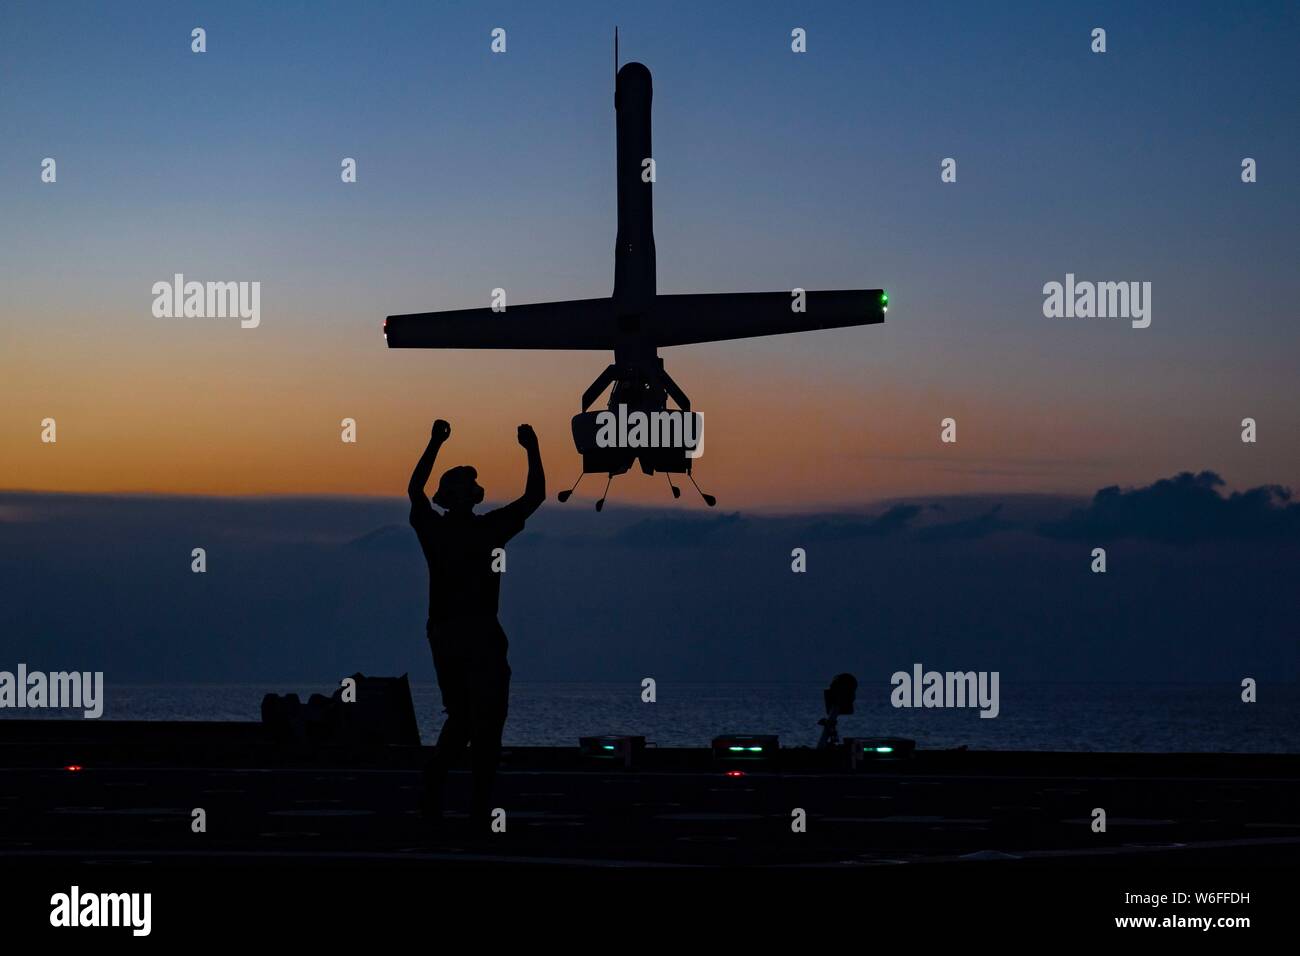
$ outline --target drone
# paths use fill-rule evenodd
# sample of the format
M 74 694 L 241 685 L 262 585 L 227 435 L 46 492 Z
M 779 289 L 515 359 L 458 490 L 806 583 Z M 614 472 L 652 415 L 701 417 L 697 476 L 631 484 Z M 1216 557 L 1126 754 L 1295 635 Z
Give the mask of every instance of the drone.
M 613 292 L 611 297 L 387 316 L 384 327 L 388 348 L 582 350 L 612 351 L 613 359 L 582 394 L 580 412 L 572 418 L 571 431 L 583 467 L 574 486 L 558 493 L 558 501 L 566 502 L 586 474 L 607 474 L 605 489 L 595 508 L 602 510 L 613 478 L 639 464 L 643 474 L 665 473 L 674 498 L 681 495 L 671 476 L 684 473 L 709 507 L 717 500 L 700 489 L 691 470 L 699 451 L 677 436 L 702 431 L 702 416 L 692 410 L 691 399 L 666 371 L 659 348 L 882 323 L 890 301 L 884 289 L 663 295 L 658 293 L 652 193 L 655 178 L 651 138 L 652 79 L 649 68 L 635 61 L 618 67 L 617 29 L 615 33 L 615 78 L 617 217 Z M 615 417 L 624 422 L 639 415 L 651 423 L 652 434 L 638 440 L 635 430 L 608 427 Z M 605 410 L 592 410 L 607 389 L 610 396 Z M 629 430 L 632 440 L 614 440 Z M 669 436 L 667 443 L 653 440 L 662 434 Z

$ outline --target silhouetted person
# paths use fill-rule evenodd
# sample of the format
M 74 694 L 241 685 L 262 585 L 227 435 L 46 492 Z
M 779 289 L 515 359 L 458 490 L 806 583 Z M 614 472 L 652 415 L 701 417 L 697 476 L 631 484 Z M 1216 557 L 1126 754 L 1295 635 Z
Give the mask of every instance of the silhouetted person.
M 518 426 L 518 441 L 528 454 L 528 476 L 524 494 L 514 502 L 480 516 L 472 511 L 485 498 L 474 468 L 460 465 L 445 472 L 431 501 L 445 511 L 437 513 L 423 493 L 439 450 L 450 434 L 450 424 L 440 419 L 434 423 L 429 443 L 413 472 L 407 489 L 411 504 L 410 521 L 417 534 L 429 569 L 429 613 L 427 631 L 446 717 L 426 772 L 422 811 L 427 818 L 440 820 L 446 771 L 468 743 L 472 749 L 473 793 L 470 810 L 473 825 L 485 826 L 490 818 L 492 786 L 500 754 L 502 731 L 507 716 L 510 670 L 507 661 L 507 638 L 497 619 L 500 577 L 491 554 L 523 529 L 526 520 L 545 499 L 545 480 L 536 436 L 530 424 Z
M 829 687 L 822 692 L 827 716 L 817 721 L 823 729 L 816 749 L 822 750 L 838 746 L 840 742 L 837 722 L 839 716 L 854 713 L 854 704 L 858 685 L 855 677 L 847 673 L 841 673 L 832 679 Z

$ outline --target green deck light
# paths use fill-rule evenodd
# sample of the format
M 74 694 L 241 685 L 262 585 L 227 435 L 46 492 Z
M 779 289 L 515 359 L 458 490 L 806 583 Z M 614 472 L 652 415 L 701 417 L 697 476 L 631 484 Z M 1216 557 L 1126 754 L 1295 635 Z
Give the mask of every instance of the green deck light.
M 728 734 L 713 737 L 711 748 L 713 759 L 727 766 L 739 763 L 750 765 L 764 765 L 779 758 L 779 738 L 775 735 L 749 734 Z
M 915 751 L 915 741 L 905 738 L 879 736 L 873 737 L 849 738 L 847 742 L 850 756 L 850 764 L 853 769 L 860 769 L 873 765 L 887 764 L 910 759 Z
M 644 737 L 614 734 L 601 734 L 603 735 L 580 736 L 578 742 L 580 755 L 585 759 L 597 761 L 607 765 L 621 761 L 625 767 L 630 767 L 639 760 L 644 750 Z

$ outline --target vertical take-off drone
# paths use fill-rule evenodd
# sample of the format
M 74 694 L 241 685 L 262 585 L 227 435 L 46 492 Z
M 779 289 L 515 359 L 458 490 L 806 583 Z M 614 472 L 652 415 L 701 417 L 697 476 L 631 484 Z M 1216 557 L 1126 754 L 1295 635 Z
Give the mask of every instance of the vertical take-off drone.
M 571 420 L 575 446 L 583 458 L 582 473 L 607 473 L 607 484 L 639 461 L 643 473 L 666 472 L 674 497 L 681 496 L 670 475 L 685 473 L 694 485 L 691 455 L 686 447 L 634 447 L 598 441 L 600 413 L 589 409 L 610 388 L 609 409 L 650 416 L 667 411 L 670 397 L 678 413 L 692 415 L 690 399 L 665 370 L 658 348 L 777 334 L 882 323 L 890 301 L 885 290 L 788 291 L 753 293 L 661 295 L 656 290 L 656 263 L 653 230 L 651 122 L 652 81 L 649 69 L 635 61 L 615 70 L 617 209 L 614 287 L 612 297 L 515 306 L 499 311 L 487 308 L 387 316 L 384 329 L 389 348 L 611 350 L 615 358 L 583 393 L 580 413 Z M 566 502 L 574 489 L 568 489 L 557 496 Z M 717 500 L 701 492 L 710 507 Z

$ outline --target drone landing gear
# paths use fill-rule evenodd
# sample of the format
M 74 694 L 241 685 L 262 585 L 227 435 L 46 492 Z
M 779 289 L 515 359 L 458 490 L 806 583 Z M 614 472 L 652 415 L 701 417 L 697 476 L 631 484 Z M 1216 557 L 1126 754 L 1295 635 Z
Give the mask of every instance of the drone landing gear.
M 587 472 L 581 472 L 574 484 L 571 488 L 560 491 L 557 495 L 557 500 L 561 503 L 567 502 Z M 595 507 L 598 512 L 603 510 L 603 509 L 614 474 L 611 473 L 608 477 L 604 492 L 599 500 L 595 503 Z
M 558 492 L 557 497 L 558 502 L 563 503 L 568 501 L 587 472 L 581 472 L 572 487 Z M 702 491 L 691 474 L 686 472 L 687 476 L 707 506 L 715 507 L 717 499 L 713 496 Z M 602 511 L 607 498 L 614 474 L 610 473 L 604 491 L 595 505 L 597 512 Z M 664 472 L 674 499 L 679 499 L 681 495 L 681 489 L 673 483 L 671 473 Z
M 614 476 L 611 472 L 607 480 L 607 483 L 600 499 L 595 504 L 595 508 L 599 513 L 603 508 Z
M 692 474 L 688 470 L 687 474 L 696 490 L 701 496 L 703 500 L 708 507 L 715 507 L 717 500 L 715 497 L 702 491 L 696 482 Z
M 557 495 L 558 502 L 562 503 L 567 502 L 586 473 L 580 471 L 579 476 L 572 487 L 568 489 L 560 491 Z

